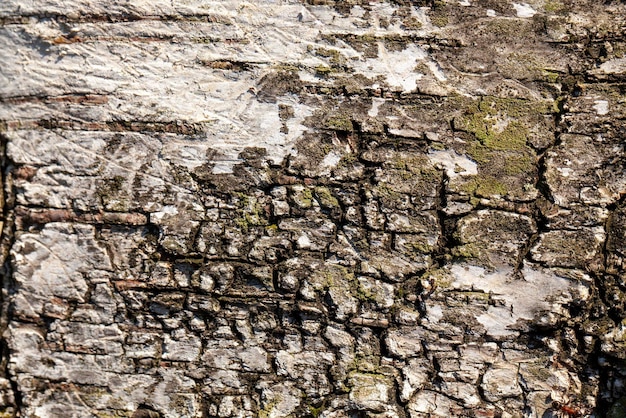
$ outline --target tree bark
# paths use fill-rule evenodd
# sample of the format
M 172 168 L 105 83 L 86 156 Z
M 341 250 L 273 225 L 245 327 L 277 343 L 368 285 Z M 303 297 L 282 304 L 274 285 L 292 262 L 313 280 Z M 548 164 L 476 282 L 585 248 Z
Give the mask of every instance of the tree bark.
M 619 1 L 530 0 L 526 3 L 484 0 L 388 1 L 164 1 L 4 0 L 0 5 L 0 130 L 4 186 L 1 251 L 3 267 L 0 415 L 10 417 L 545 417 L 625 416 L 626 182 L 624 145 L 626 112 L 626 5 Z

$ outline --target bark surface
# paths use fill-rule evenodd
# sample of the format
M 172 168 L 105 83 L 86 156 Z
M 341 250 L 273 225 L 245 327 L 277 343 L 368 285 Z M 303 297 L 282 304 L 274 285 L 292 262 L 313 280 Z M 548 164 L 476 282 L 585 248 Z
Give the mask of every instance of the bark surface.
M 0 417 L 407 417 L 626 417 L 626 154 L 626 6 L 623 1 L 559 0 L 305 1 L 87 0 L 3 0 L 0 4 L 0 127 L 3 184 L 1 253 L 3 269 L 0 380 Z

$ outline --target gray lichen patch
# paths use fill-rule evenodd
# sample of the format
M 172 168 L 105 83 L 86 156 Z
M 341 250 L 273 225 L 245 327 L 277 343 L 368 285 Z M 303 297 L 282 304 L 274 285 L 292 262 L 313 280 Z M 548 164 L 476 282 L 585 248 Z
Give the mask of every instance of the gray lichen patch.
M 582 228 L 576 231 L 564 231 L 560 230 L 550 231 L 540 235 L 538 243 L 531 250 L 534 259 L 551 266 L 597 269 L 601 261 L 597 259 L 602 257 L 601 252 L 601 247 L 606 239 L 604 230 L 599 227 L 594 228 Z
M 604 142 L 601 133 L 594 137 L 584 135 L 562 135 L 560 146 L 554 148 L 548 155 L 546 177 L 555 201 L 559 206 L 568 207 L 574 204 L 581 203 L 594 206 L 605 206 L 615 203 L 622 195 L 626 187 L 623 177 L 619 174 L 619 166 L 622 159 L 623 147 L 612 140 L 606 139 L 612 144 L 604 148 L 595 144 Z M 579 153 L 584 150 L 586 158 L 582 159 L 578 158 Z
M 526 216 L 506 212 L 487 210 L 482 210 L 473 213 L 459 220 L 455 237 L 460 245 L 453 250 L 453 254 L 470 259 L 474 262 L 482 262 L 491 267 L 508 266 L 517 266 L 525 255 L 526 248 L 536 231 L 536 226 L 533 220 Z

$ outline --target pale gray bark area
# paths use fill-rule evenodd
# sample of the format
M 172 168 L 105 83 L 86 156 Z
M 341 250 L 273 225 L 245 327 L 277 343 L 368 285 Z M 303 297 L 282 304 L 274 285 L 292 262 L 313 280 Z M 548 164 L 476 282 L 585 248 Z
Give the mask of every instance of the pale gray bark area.
M 0 127 L 4 187 L 1 252 L 4 261 L 1 330 L 0 417 L 462 417 L 626 417 L 626 203 L 626 39 L 626 5 L 619 1 L 530 0 L 523 2 L 485 0 L 347 1 L 165 1 L 5 0 L 0 3 Z

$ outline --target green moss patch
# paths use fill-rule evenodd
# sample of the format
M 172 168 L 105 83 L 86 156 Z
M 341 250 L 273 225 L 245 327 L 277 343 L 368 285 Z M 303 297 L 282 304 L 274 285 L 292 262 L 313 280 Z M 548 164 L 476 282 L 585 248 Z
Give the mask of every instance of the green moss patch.
M 495 195 L 504 196 L 508 193 L 508 189 L 505 183 L 492 176 L 479 174 L 463 185 L 462 190 L 468 194 L 487 198 Z
M 536 153 L 528 144 L 529 130 L 535 126 L 538 119 L 556 111 L 555 102 L 550 100 L 535 101 L 513 98 L 485 97 L 474 100 L 460 97 L 455 99 L 462 110 L 461 114 L 452 121 L 454 129 L 468 134 L 464 152 L 478 164 L 478 175 L 466 181 L 457 190 L 480 198 L 490 198 L 498 196 L 514 199 L 528 199 L 534 188 L 527 187 L 536 183 L 538 170 Z
M 351 118 L 347 115 L 339 114 L 337 115 L 333 115 L 328 118 L 325 123 L 325 127 L 332 130 L 341 131 L 353 131 L 353 126 Z

